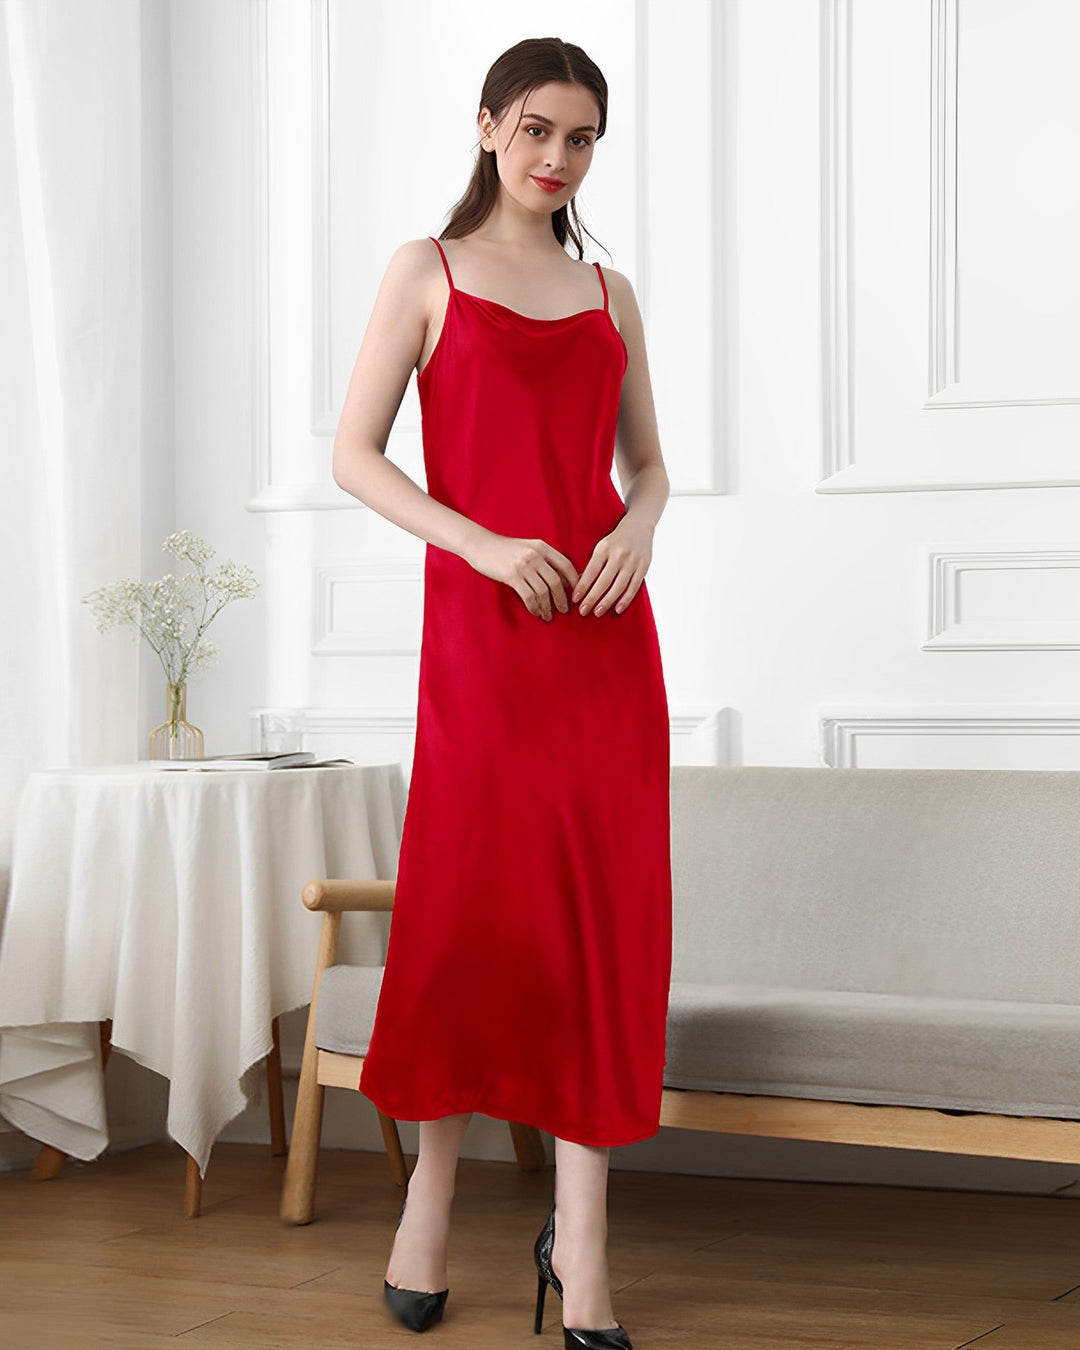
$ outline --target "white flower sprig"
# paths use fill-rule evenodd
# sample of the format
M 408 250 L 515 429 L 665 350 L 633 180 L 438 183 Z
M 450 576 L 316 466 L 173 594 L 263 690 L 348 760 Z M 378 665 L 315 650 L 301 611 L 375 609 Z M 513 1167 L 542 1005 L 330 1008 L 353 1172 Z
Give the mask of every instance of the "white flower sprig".
M 217 646 L 203 635 L 221 609 L 234 600 L 253 597 L 260 585 L 250 567 L 225 560 L 213 573 L 206 571 L 206 564 L 216 551 L 204 540 L 185 530 L 171 534 L 163 543 L 162 551 L 193 564 L 195 570 L 179 577 L 169 573 L 156 582 L 144 583 L 131 579 L 111 583 L 85 595 L 81 601 L 90 606 L 98 631 L 103 633 L 123 622 L 142 635 L 160 659 L 168 681 L 177 684 L 214 664 L 219 653 Z

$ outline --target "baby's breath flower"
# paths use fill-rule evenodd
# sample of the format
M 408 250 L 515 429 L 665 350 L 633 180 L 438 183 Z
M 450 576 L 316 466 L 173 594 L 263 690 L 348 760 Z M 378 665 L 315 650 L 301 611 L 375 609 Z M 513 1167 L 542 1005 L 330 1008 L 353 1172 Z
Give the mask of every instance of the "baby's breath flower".
M 253 597 L 260 585 L 250 567 L 227 559 L 211 573 L 204 566 L 216 552 L 206 541 L 185 530 L 171 534 L 162 544 L 162 551 L 171 553 L 178 561 L 192 562 L 194 570 L 179 576 L 169 573 L 149 584 L 127 579 L 111 583 L 85 595 L 81 600 L 91 608 L 97 630 L 103 633 L 123 623 L 144 637 L 161 660 L 168 682 L 179 683 L 214 664 L 220 649 L 203 635 L 217 614 L 232 600 Z
M 178 559 L 187 560 L 199 567 L 217 552 L 207 542 L 196 536 L 191 535 L 189 531 L 183 530 L 169 535 L 162 545 L 162 552 L 170 552 Z

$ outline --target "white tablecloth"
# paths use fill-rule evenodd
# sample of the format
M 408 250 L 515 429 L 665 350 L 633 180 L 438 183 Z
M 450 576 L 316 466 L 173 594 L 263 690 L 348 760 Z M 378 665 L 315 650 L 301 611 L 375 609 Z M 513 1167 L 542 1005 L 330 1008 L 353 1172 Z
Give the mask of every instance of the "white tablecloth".
M 180 772 L 139 764 L 34 773 L 24 787 L 16 823 L 10 898 L 0 942 L 0 1114 L 30 1135 L 82 1160 L 94 1159 L 108 1144 L 98 1022 L 112 1018 L 112 1046 L 170 1080 L 168 1130 L 205 1172 L 217 1133 L 255 1097 L 258 1062 L 272 1049 L 272 1018 L 309 1002 L 322 917 L 304 908 L 300 890 L 310 878 L 395 878 L 407 790 L 401 764 L 262 771 Z M 340 960 L 383 960 L 387 915 L 346 915 Z

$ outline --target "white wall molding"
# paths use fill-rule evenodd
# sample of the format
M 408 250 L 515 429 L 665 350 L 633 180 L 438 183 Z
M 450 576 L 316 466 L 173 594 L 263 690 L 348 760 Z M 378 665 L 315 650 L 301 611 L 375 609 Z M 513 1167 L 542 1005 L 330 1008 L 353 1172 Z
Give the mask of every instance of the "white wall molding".
M 299 705 L 265 705 L 249 710 L 250 744 L 253 749 L 264 749 L 264 731 L 291 733 L 301 738 L 319 741 L 336 736 L 347 738 L 416 736 L 416 706 L 394 708 L 350 707 L 329 708 Z M 699 732 L 711 733 L 711 727 L 706 725 L 713 718 L 725 733 L 736 715 L 732 708 L 714 709 L 695 708 L 671 712 L 668 717 L 671 734 L 676 743 L 686 744 Z M 708 735 L 706 744 L 722 744 Z M 695 758 L 690 762 L 711 762 L 705 758 Z M 322 750 L 325 746 L 310 746 Z
M 372 561 L 323 565 L 314 567 L 315 597 L 315 629 L 312 650 L 314 656 L 365 656 L 398 655 L 419 656 L 423 606 L 424 558 L 415 559 L 380 559 Z M 364 629 L 350 628 L 340 618 L 343 595 L 360 592 L 352 597 L 371 617 Z
M 240 67 L 245 84 L 240 106 L 248 117 L 243 190 L 240 195 L 248 213 L 246 236 L 249 242 L 247 278 L 247 330 L 251 336 L 248 354 L 248 381 L 251 394 L 250 423 L 251 496 L 246 505 L 248 510 L 273 509 L 269 504 L 273 474 L 271 428 L 270 325 L 269 78 L 267 0 L 248 0 L 242 12 L 245 31 L 244 59 Z
M 854 463 L 850 311 L 850 215 L 851 23 L 850 0 L 822 0 L 820 41 L 822 153 L 821 174 L 822 281 L 821 290 L 822 362 L 822 483 L 817 490 L 823 491 L 830 478 Z
M 1036 704 L 1026 709 L 996 712 L 955 710 L 940 714 L 920 712 L 867 714 L 839 713 L 822 715 L 819 722 L 821 763 L 830 767 L 878 767 L 1080 769 L 1080 707 L 1054 712 Z
M 994 549 L 957 552 L 930 551 L 928 555 L 929 587 L 927 637 L 921 648 L 927 651 L 1063 651 L 1080 649 L 1080 549 L 1032 546 L 1028 548 Z M 1060 594 L 1057 613 L 1051 604 L 1041 618 L 1029 619 L 1009 617 L 964 620 L 964 583 L 975 575 L 1004 584 L 1018 579 L 1017 574 L 1057 572 L 1065 569 L 1076 573 L 1075 604 L 1067 603 L 1071 597 Z M 1005 610 L 1007 598 L 1003 593 L 1001 603 Z
M 958 362 L 957 308 L 959 247 L 957 206 L 959 73 L 958 0 L 931 0 L 931 156 L 930 179 L 932 193 L 930 243 L 931 379 L 926 409 L 1024 407 L 1080 403 L 1080 397 L 1066 395 L 1038 398 L 1003 396 L 1000 391 L 975 382 L 962 380 Z
M 671 764 L 733 765 L 738 762 L 739 747 L 738 742 L 739 718 L 737 710 L 729 706 L 714 709 L 686 710 L 671 715 Z
M 310 434 L 314 436 L 334 436 L 339 411 L 334 406 L 331 356 L 332 352 L 331 180 L 332 170 L 331 150 L 330 21 L 328 0 L 310 0 L 311 43 L 310 59 L 311 75 L 310 125 L 311 137 L 311 285 L 312 307 L 311 342 Z

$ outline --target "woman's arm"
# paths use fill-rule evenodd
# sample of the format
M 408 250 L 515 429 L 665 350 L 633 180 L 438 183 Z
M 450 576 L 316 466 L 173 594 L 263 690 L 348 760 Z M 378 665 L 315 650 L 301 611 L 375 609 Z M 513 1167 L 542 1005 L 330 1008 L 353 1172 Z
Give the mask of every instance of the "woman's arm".
M 642 318 L 631 283 L 622 273 L 604 270 L 619 321 L 619 329 L 628 350 L 628 361 L 621 392 L 616 435 L 615 460 L 628 515 L 655 528 L 671 491 L 662 456 L 648 363 Z
M 579 578 L 573 562 L 545 540 L 510 537 L 495 533 L 430 496 L 384 454 L 392 426 L 411 375 L 421 355 L 435 304 L 442 270 L 438 254 L 429 240 L 412 240 L 401 246 L 393 255 L 382 279 L 350 380 L 333 446 L 332 473 L 335 483 L 392 522 L 433 545 L 457 554 L 482 574 L 512 587 L 530 613 L 550 623 L 553 609 L 569 612 L 568 591 Z
M 661 453 L 641 315 L 630 281 L 621 272 L 603 269 L 620 332 L 627 348 L 628 359 L 621 389 L 616 435 L 615 458 L 626 510 L 616 527 L 597 544 L 571 595 L 583 613 L 601 615 L 614 608 L 615 614 L 622 614 L 637 593 L 651 562 L 654 530 L 669 497 L 670 486 Z
M 409 380 L 420 357 L 431 318 L 437 278 L 443 274 L 435 248 L 428 240 L 409 240 L 392 255 L 381 282 L 351 377 L 333 445 L 332 477 L 340 487 L 394 523 L 430 543 L 465 557 L 490 531 L 430 496 L 385 455 L 387 442 Z

